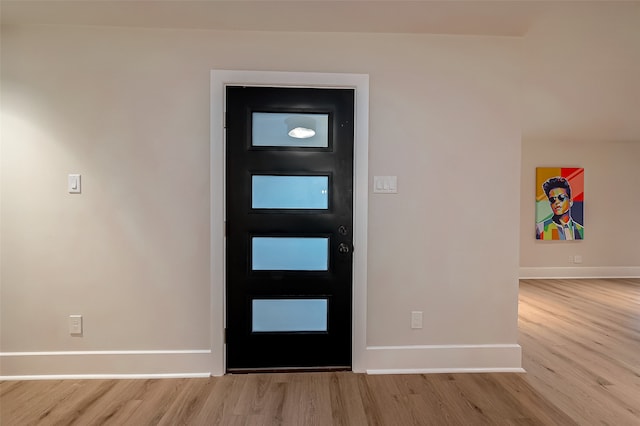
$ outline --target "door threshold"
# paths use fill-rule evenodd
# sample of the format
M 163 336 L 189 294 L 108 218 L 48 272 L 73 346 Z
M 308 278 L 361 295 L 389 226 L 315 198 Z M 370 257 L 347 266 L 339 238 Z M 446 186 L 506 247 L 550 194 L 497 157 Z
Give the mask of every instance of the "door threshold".
M 333 372 L 352 371 L 352 366 L 319 366 L 315 367 L 280 367 L 258 368 L 227 368 L 227 374 L 241 374 L 264 373 L 279 373 L 324 372 Z

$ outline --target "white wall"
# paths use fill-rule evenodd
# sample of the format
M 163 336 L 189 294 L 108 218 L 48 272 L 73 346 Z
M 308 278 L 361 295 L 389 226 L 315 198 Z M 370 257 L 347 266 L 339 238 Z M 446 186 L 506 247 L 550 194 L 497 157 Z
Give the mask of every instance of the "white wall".
M 371 349 L 365 365 L 367 370 L 504 369 L 520 367 L 517 337 L 518 222 L 520 165 L 520 45 L 516 38 L 448 36 L 232 32 L 76 27 L 23 26 L 2 28 L 2 120 L 1 327 L 2 375 L 75 374 L 195 374 L 210 371 L 211 329 L 223 326 L 210 318 L 209 227 L 209 77 L 210 69 L 238 69 L 361 73 L 370 75 L 370 175 L 398 175 L 398 195 L 369 194 L 367 342 Z M 84 314 L 84 337 L 68 336 L 67 315 Z M 74 196 L 66 193 L 66 174 L 82 173 L 84 193 Z M 424 329 L 410 330 L 411 310 L 424 310 Z
M 640 2 L 598 3 L 593 2 L 581 7 L 572 7 L 567 3 L 565 11 L 536 21 L 523 40 L 524 55 L 523 130 L 521 198 L 521 277 L 640 277 L 640 228 L 636 225 L 640 204 L 640 62 Z M 535 240 L 534 225 L 535 201 L 535 167 L 585 167 L 585 241 L 547 242 Z M 582 264 L 569 263 L 569 257 L 582 256 Z
M 640 230 L 637 225 L 640 208 L 640 143 L 607 141 L 599 142 L 523 141 L 522 155 L 521 210 L 521 277 L 640 277 Z M 585 198 L 584 211 L 585 239 L 580 241 L 536 241 L 535 236 L 535 167 L 573 166 L 585 168 Z M 576 255 L 581 256 L 583 263 L 577 264 L 569 261 Z

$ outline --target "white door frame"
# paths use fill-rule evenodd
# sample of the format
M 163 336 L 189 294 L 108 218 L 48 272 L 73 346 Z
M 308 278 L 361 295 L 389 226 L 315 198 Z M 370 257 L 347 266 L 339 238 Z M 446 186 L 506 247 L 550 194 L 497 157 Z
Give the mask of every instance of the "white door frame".
M 211 316 L 210 321 L 211 331 L 212 375 L 219 376 L 225 373 L 224 327 L 225 323 L 225 238 L 224 233 L 225 211 L 225 143 L 224 121 L 225 109 L 225 86 L 232 85 L 289 87 L 355 88 L 354 186 L 354 241 L 352 337 L 352 369 L 356 372 L 364 372 L 366 368 L 366 317 L 367 295 L 367 228 L 368 206 L 368 128 L 369 106 L 369 75 L 363 74 L 321 73 L 256 71 L 211 70 L 210 115 L 210 209 L 210 232 Z

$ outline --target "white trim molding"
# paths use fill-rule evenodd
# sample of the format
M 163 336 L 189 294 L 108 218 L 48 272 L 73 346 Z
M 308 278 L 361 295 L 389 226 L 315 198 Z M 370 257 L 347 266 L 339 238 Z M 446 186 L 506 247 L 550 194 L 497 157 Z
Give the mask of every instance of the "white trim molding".
M 225 174 L 224 129 L 223 121 L 225 110 L 225 86 L 230 85 L 288 87 L 355 88 L 354 188 L 354 260 L 353 268 L 352 369 L 356 372 L 365 372 L 367 281 L 368 182 L 369 79 L 368 74 L 290 72 L 268 71 L 212 70 L 210 93 L 211 113 L 210 117 L 211 129 L 210 141 L 211 235 L 211 301 L 212 351 L 210 368 L 214 377 L 225 374 L 224 344 L 225 264 L 224 237 L 225 191 L 224 178 Z
M 180 377 L 207 377 L 211 375 L 210 368 L 211 350 L 164 350 L 74 351 L 24 352 L 0 352 L 0 380 L 66 379 L 119 378 L 157 378 Z
M 105 380 L 128 379 L 153 379 L 196 378 L 206 378 L 211 377 L 211 373 L 205 373 L 166 374 L 103 374 L 99 375 L 95 374 L 78 374 L 56 375 L 32 375 L 10 376 L 0 376 L 0 381 L 13 381 L 36 380 Z
M 520 279 L 578 279 L 601 278 L 640 278 L 640 267 L 520 267 Z
M 521 365 L 522 351 L 519 344 L 483 344 L 481 345 L 426 345 L 404 346 L 373 346 L 367 347 L 367 374 L 407 374 L 493 372 L 525 372 Z

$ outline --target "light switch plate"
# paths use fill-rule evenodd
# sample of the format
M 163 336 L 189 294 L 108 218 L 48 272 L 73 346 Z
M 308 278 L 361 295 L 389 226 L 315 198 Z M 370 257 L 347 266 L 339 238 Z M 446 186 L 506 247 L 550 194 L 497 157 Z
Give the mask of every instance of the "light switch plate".
M 397 182 L 397 176 L 374 176 L 373 189 L 373 193 L 398 193 Z
M 69 174 L 68 177 L 68 192 L 71 193 L 81 193 L 81 175 L 79 174 Z

